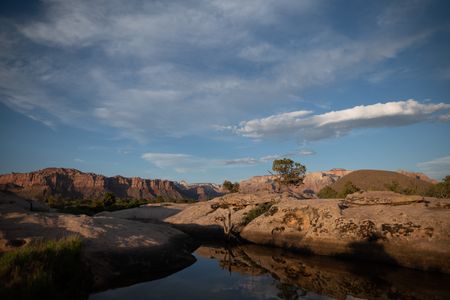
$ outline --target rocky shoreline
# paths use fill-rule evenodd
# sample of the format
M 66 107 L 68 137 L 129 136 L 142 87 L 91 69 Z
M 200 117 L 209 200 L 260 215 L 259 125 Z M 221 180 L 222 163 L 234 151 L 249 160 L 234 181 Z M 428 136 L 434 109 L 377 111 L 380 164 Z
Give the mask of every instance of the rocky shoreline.
M 144 278 L 151 279 L 164 276 L 184 268 L 195 262 L 195 258 L 191 254 L 198 245 L 190 236 L 170 226 L 163 224 L 152 224 L 117 218 L 102 216 L 91 217 L 84 215 L 77 216 L 52 212 L 33 212 L 23 205 L 23 199 L 15 196 L 2 193 L 0 199 L 0 252 L 12 250 L 18 247 L 44 239 L 52 239 L 56 240 L 73 235 L 80 237 L 83 242 L 82 260 L 89 267 L 93 281 L 93 290 L 99 290 L 127 285 L 140 281 Z
M 407 196 L 389 192 L 369 192 L 352 194 L 345 199 L 301 199 L 298 195 L 291 193 L 258 192 L 253 194 L 230 194 L 205 202 L 186 204 L 149 205 L 115 212 L 104 212 L 92 217 L 82 215 L 78 216 L 53 212 L 31 212 L 25 199 L 10 194 L 0 193 L 0 251 L 7 251 L 43 238 L 56 239 L 75 234 L 84 240 L 83 260 L 89 267 L 94 280 L 93 290 L 98 291 L 162 277 L 186 267 L 196 261 L 192 253 L 202 240 L 236 240 L 326 256 L 376 261 L 427 271 L 450 272 L 450 199 L 425 198 L 420 196 Z

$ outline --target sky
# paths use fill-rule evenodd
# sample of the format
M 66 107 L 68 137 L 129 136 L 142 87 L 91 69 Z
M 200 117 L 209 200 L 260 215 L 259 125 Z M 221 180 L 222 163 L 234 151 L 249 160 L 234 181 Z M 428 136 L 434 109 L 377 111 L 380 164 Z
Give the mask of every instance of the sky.
M 219 183 L 226 179 L 236 181 L 258 175 L 267 175 L 274 159 L 288 157 L 305 165 L 308 171 L 328 170 L 332 168 L 406 170 L 423 172 L 437 180 L 450 173 L 450 1 L 328 1 L 314 0 L 180 1 L 56 0 L 24 1 L 2 0 L 0 4 L 0 173 L 27 172 L 48 167 L 65 167 L 112 176 L 117 175 Z

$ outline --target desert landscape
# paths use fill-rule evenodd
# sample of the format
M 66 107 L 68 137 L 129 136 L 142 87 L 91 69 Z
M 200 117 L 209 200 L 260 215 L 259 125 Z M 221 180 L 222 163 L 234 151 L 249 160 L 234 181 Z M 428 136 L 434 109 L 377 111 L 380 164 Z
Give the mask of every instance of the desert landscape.
M 441 273 L 442 278 L 450 278 L 450 213 L 450 180 L 439 183 L 423 174 L 374 170 L 355 170 L 333 169 L 329 171 L 308 173 L 301 178 L 301 184 L 280 186 L 276 175 L 258 176 L 239 182 L 237 189 L 215 184 L 191 184 L 162 180 L 103 176 L 71 169 L 51 168 L 28 173 L 16 173 L 0 175 L 0 234 L 0 250 L 7 254 L 1 259 L 6 261 L 8 255 L 16 255 L 16 260 L 27 251 L 39 253 L 41 245 L 47 241 L 81 244 L 75 259 L 80 271 L 65 275 L 81 282 L 75 285 L 85 287 L 69 294 L 62 285 L 54 287 L 54 295 L 83 299 L 94 291 L 98 292 L 166 276 L 189 266 L 197 260 L 192 254 L 200 245 L 215 243 L 229 245 L 239 252 L 255 245 L 275 247 L 304 255 L 331 257 L 343 264 L 347 261 L 381 263 L 387 269 L 391 266 L 400 266 L 434 274 Z M 45 283 L 42 291 L 35 291 L 24 276 L 2 262 L 2 293 L 7 296 L 24 297 L 46 292 Z M 342 293 L 325 287 L 325 295 L 342 297 Z M 317 195 L 334 190 L 333 199 L 322 199 Z M 444 187 L 444 198 L 435 197 L 436 187 Z M 239 263 L 239 259 L 232 256 L 231 265 Z M 437 298 L 448 296 L 443 290 Z M 287 263 L 292 269 L 297 264 Z M 221 246 L 215 246 L 220 253 Z M 310 284 L 302 285 L 308 289 Z
M 129 300 L 263 300 L 450 299 L 450 0 L 169 0 L 1 0 L 0 13 L 0 299 Z

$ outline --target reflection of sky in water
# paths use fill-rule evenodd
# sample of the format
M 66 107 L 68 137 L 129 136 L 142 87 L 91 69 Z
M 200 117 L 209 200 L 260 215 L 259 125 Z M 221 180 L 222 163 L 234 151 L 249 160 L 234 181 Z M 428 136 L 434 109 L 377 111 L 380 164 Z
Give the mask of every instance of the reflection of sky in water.
M 273 278 L 268 274 L 255 276 L 249 275 L 244 275 L 226 270 L 219 267 L 219 262 L 215 259 L 211 259 L 196 255 L 198 261 L 191 266 L 179 272 L 162 279 L 138 284 L 127 287 L 103 292 L 91 295 L 89 300 L 118 299 L 130 299 L 134 300 L 147 299 L 212 299 L 216 300 L 225 299 L 280 299 L 279 294 L 283 292 L 285 296 L 282 298 L 295 299 L 295 295 L 302 299 L 330 299 L 330 298 L 307 292 L 298 287 L 288 286 L 283 286 L 280 282 Z

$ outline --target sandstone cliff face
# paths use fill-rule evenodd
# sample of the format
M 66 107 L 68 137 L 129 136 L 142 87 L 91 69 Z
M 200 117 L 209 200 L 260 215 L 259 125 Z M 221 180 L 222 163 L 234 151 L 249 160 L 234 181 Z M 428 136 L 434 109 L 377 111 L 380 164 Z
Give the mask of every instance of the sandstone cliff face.
M 273 245 L 285 248 L 294 248 L 322 255 L 357 257 L 370 260 L 381 261 L 424 270 L 438 270 L 450 274 L 450 199 L 437 199 L 403 195 L 390 192 L 369 192 L 350 195 L 347 199 L 311 200 L 300 200 L 290 193 L 281 194 L 263 192 L 256 194 L 231 194 L 203 203 L 198 203 L 165 220 L 188 232 L 217 234 L 230 223 L 234 225 L 232 231 L 244 239 L 257 244 Z M 246 224 L 244 220 L 255 208 L 269 205 L 271 207 Z
M 108 177 L 91 173 L 85 173 L 74 169 L 58 168 L 49 168 L 28 173 L 16 173 L 0 175 L 0 186 L 2 190 L 12 192 L 26 198 L 35 199 L 44 199 L 50 196 L 56 196 L 66 198 L 93 199 L 98 198 L 103 196 L 105 192 L 112 192 L 118 197 L 122 198 L 145 199 L 153 199 L 158 196 L 174 199 L 181 199 L 185 198 L 194 199 L 201 199 L 220 195 L 220 193 L 213 193 L 213 191 L 204 191 L 200 185 L 194 188 L 186 188 L 181 185 L 169 180 L 149 179 L 143 179 L 138 177 L 128 178 L 120 176 Z
M 196 183 L 190 184 L 185 181 L 182 181 L 178 183 L 182 188 L 187 190 L 191 193 L 195 195 L 198 195 L 194 198 L 200 201 L 205 201 L 222 195 L 226 192 L 222 191 L 221 186 L 216 184 L 210 183 Z
M 307 173 L 304 179 L 303 184 L 297 187 L 289 187 L 291 191 L 299 194 L 303 194 L 305 198 L 314 198 L 316 193 L 324 187 L 332 184 L 342 177 L 353 171 L 342 169 L 333 169 L 328 171 Z M 240 181 L 240 193 L 253 193 L 263 191 L 269 191 L 271 192 L 276 191 L 277 187 L 274 181 L 274 176 L 269 175 L 267 176 L 255 176 L 247 180 Z

